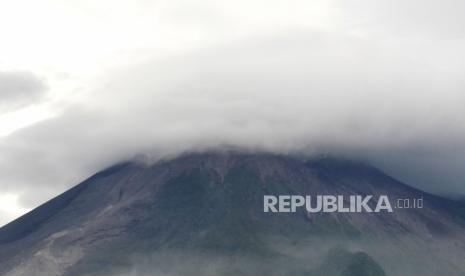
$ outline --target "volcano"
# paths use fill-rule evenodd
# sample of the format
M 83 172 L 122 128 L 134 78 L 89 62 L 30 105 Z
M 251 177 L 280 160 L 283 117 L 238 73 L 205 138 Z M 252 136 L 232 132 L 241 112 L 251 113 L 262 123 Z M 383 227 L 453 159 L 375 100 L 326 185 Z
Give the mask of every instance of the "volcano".
M 227 151 L 188 154 L 150 164 L 127 162 L 116 165 L 100 172 L 0 229 L 0 275 L 48 276 L 57 275 L 138 275 L 330 275 L 346 276 L 381 275 L 465 275 L 465 204 L 426 193 L 408 186 L 366 163 L 330 157 L 307 158 L 267 153 L 244 153 Z M 394 208 L 393 212 L 322 212 L 310 213 L 301 208 L 294 212 L 264 212 L 264 195 L 333 195 L 349 197 L 354 195 L 378 197 L 385 194 L 393 202 L 404 199 L 422 199 L 422 208 Z

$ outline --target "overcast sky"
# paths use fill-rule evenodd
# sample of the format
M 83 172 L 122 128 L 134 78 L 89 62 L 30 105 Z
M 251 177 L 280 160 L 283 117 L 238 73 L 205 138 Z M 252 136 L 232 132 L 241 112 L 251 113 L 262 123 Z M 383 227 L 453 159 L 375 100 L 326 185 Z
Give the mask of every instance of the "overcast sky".
M 207 0 L 190 1 L 174 0 L 165 1 L 18 0 L 0 2 L 0 226 L 78 183 L 96 171 L 140 153 L 150 154 L 154 158 L 227 144 L 247 148 L 280 152 L 331 153 L 366 159 L 408 184 L 431 192 L 457 195 L 465 194 L 465 35 L 464 0 L 396 0 L 361 1 L 357 0 L 243 0 L 229 1 Z

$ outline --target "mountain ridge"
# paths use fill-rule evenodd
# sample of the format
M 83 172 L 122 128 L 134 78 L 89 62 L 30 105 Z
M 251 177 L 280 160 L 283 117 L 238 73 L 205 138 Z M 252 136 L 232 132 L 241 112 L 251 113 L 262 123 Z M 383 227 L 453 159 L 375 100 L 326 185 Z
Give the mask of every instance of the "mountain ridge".
M 325 271 L 332 275 L 349 275 L 350 271 L 376 271 L 376 275 L 396 275 L 395 262 L 402 247 L 418 262 L 435 259 L 437 269 L 413 268 L 407 263 L 398 266 L 413 275 L 434 275 L 440 269 L 455 273 L 463 270 L 457 262 L 440 259 L 455 252 L 458 258 L 465 255 L 461 248 L 465 243 L 463 213 L 456 210 L 460 204 L 410 187 L 388 176 L 376 168 L 362 162 L 325 157 L 306 160 L 300 157 L 260 153 L 215 152 L 186 154 L 179 157 L 150 164 L 124 162 L 96 174 L 64 193 L 0 229 L 0 275 L 26 275 L 32 271 L 45 271 L 46 275 L 112 275 L 138 266 L 139 259 L 144 260 L 144 267 L 154 264 L 168 275 L 186 275 L 159 260 L 181 258 L 192 260 L 191 268 L 202 270 L 202 266 L 194 265 L 212 259 L 220 263 L 212 275 L 227 275 L 239 269 L 233 263 L 246 263 L 249 270 L 239 271 L 244 275 L 259 275 L 264 272 L 270 273 L 279 266 L 280 275 L 319 275 Z M 404 210 L 389 214 L 319 214 L 311 215 L 301 212 L 294 214 L 265 214 L 262 210 L 262 194 L 316 194 L 388 194 L 394 198 L 401 196 L 423 196 L 428 207 L 423 210 Z M 451 245 L 450 253 L 437 252 L 438 256 L 421 256 L 421 252 L 428 248 L 427 242 L 440 249 Z M 324 264 L 337 262 L 342 266 L 334 271 Z M 291 252 L 302 250 L 310 257 L 303 259 Z M 136 275 L 150 275 L 150 268 L 146 274 L 140 268 Z M 207 256 L 203 259 L 194 259 L 194 256 Z M 329 252 L 339 247 L 334 255 Z M 198 275 L 209 275 L 204 270 Z

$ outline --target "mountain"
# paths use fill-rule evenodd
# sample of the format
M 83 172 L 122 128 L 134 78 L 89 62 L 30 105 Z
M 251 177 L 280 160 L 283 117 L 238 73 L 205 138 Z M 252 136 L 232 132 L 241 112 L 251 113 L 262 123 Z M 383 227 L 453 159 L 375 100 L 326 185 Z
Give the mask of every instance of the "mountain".
M 334 158 L 305 158 L 264 153 L 210 152 L 190 154 L 152 164 L 129 162 L 116 165 L 97 174 L 0 229 L 0 275 L 30 276 L 75 275 L 170 275 L 336 275 L 340 276 L 417 275 L 465 275 L 465 204 L 422 192 L 398 181 L 366 163 Z M 308 213 L 303 207 L 292 213 L 264 212 L 264 195 L 373 195 L 375 199 L 386 194 L 391 202 L 406 198 L 423 200 L 423 208 L 400 209 L 394 207 L 393 212 L 324 212 Z

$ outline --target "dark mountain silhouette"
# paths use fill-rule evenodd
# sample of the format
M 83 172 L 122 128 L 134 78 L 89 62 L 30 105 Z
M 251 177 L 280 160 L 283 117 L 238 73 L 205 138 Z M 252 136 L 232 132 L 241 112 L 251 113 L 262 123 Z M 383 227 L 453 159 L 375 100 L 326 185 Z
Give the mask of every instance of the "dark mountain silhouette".
M 215 153 L 191 154 L 149 165 L 132 162 L 120 164 L 101 172 L 0 229 L 0 275 L 265 275 L 465 275 L 465 214 L 463 204 L 416 190 L 386 175 L 377 169 L 364 163 L 331 158 L 316 158 L 308 159 L 263 153 L 255 154 L 221 152 Z M 302 209 L 295 213 L 263 213 L 263 195 L 281 195 L 388 195 L 392 202 L 399 198 L 423 198 L 424 209 L 395 209 L 393 213 L 319 213 L 309 214 Z

